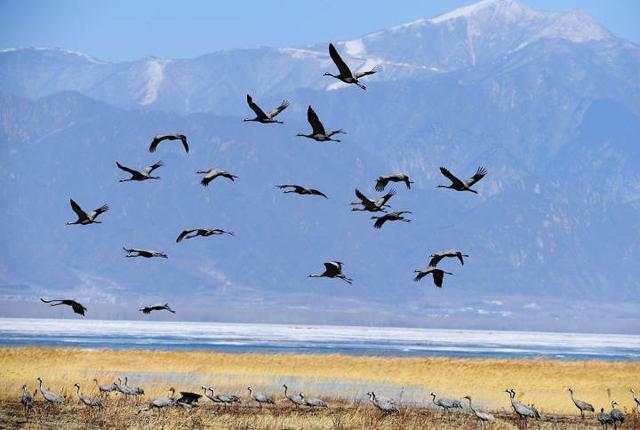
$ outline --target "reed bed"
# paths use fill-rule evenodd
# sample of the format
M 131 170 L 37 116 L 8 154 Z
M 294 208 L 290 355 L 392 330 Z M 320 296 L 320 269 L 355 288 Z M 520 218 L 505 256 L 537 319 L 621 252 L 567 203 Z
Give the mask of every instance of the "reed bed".
M 516 388 L 523 403 L 534 403 L 545 418 L 541 428 L 584 428 L 598 425 L 594 418 L 584 421 L 576 420 L 577 412 L 564 387 L 571 386 L 578 397 L 606 409 L 613 398 L 633 417 L 634 405 L 629 389 L 640 386 L 640 363 L 634 362 L 474 359 L 373 357 L 335 355 L 241 354 L 189 351 L 98 350 L 90 349 L 25 347 L 21 348 L 0 348 L 0 367 L 3 377 L 0 383 L 0 409 L 15 412 L 2 414 L 2 421 L 21 427 L 74 426 L 74 418 L 80 428 L 97 427 L 147 427 L 152 425 L 167 428 L 294 428 L 298 429 L 351 428 L 475 428 L 476 420 L 469 412 L 446 414 L 433 410 L 428 393 L 433 390 L 446 397 L 459 398 L 470 393 L 476 406 L 485 408 L 502 417 L 492 428 L 514 428 L 515 424 L 505 388 Z M 179 390 L 200 392 L 200 385 L 214 385 L 217 389 L 247 397 L 246 387 L 251 384 L 256 390 L 276 395 L 278 401 L 276 407 L 260 409 L 245 401 L 239 408 L 216 409 L 207 399 L 197 410 L 174 409 L 136 414 L 142 405 L 111 396 L 104 409 L 90 410 L 76 403 L 73 383 L 79 382 L 84 393 L 95 395 L 94 377 L 106 384 L 126 375 L 130 384 L 145 387 L 145 397 L 140 402 L 165 394 L 170 385 Z M 71 401 L 60 407 L 45 407 L 40 396 L 38 407 L 27 417 L 18 404 L 20 388 L 26 382 L 33 391 L 38 375 L 52 391 L 65 390 Z M 281 384 L 286 382 L 293 391 L 303 391 L 307 396 L 322 397 L 332 406 L 329 410 L 307 411 L 292 409 L 283 399 Z M 400 414 L 385 417 L 367 403 L 364 393 L 372 389 L 384 397 L 398 397 L 404 386 L 403 409 Z M 638 421 L 631 417 L 627 425 L 638 427 Z

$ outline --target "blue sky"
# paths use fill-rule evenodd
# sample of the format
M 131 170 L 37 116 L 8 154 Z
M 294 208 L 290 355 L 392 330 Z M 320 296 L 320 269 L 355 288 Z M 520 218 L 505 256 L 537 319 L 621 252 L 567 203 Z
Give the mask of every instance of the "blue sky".
M 222 2 L 201 0 L 186 2 L 159 0 L 130 1 L 116 0 L 99 2 L 76 0 L 42 1 L 36 0 L 0 0 L 0 48 L 35 46 L 55 46 L 86 53 L 106 60 L 120 60 L 133 59 L 148 55 L 173 58 L 190 57 L 221 49 L 262 46 L 288 46 L 353 37 L 393 25 L 420 18 L 433 16 L 472 2 L 468 0 L 451 0 L 431 1 L 417 0 L 374 2 L 367 0 L 353 0 L 347 3 L 325 0 L 308 1 L 292 0 Z M 535 9 L 557 10 L 582 9 L 617 35 L 638 42 L 640 38 L 640 0 L 521 0 Z

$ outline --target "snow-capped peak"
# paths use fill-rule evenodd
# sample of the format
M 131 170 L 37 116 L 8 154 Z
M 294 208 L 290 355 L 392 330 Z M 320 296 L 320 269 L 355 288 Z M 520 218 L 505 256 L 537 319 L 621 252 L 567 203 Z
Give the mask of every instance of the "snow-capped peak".
M 533 17 L 537 15 L 535 11 L 523 5 L 516 0 L 483 0 L 476 3 L 455 9 L 451 11 L 435 17 L 428 19 L 428 21 L 434 24 L 442 23 L 446 21 L 463 17 L 470 18 L 479 13 L 489 11 L 493 13 L 500 11 L 503 15 L 515 17 L 525 14 L 529 14 Z

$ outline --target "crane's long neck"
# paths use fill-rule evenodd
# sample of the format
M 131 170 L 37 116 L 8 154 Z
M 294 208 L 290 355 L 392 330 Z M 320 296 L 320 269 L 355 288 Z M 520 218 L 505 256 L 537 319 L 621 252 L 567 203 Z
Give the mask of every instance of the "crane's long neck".
M 472 402 L 470 398 L 467 399 L 469 403 L 469 407 L 472 412 L 477 415 L 477 413 L 472 404 Z

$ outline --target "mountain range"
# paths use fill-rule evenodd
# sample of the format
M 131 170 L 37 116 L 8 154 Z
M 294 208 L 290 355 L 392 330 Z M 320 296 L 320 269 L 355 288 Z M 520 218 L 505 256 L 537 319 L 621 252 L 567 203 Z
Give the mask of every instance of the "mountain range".
M 93 318 L 138 318 L 138 305 L 169 301 L 179 314 L 153 317 L 202 320 L 384 325 L 639 333 L 640 225 L 640 45 L 617 37 L 581 11 L 555 12 L 534 10 L 515 0 L 485 0 L 439 16 L 418 20 L 335 44 L 345 59 L 356 71 L 378 65 L 383 69 L 366 80 L 367 92 L 322 75 L 334 69 L 324 42 L 308 46 L 220 51 L 190 59 L 145 58 L 129 62 L 108 62 L 58 48 L 18 48 L 0 52 L 0 182 L 4 204 L 0 217 L 4 250 L 0 255 L 0 311 L 3 316 L 68 316 L 68 312 L 35 304 L 40 296 L 72 296 L 86 304 Z M 412 223 L 390 223 L 378 232 L 367 215 L 349 211 L 355 187 L 372 196 L 375 177 L 398 171 L 407 172 L 415 182 L 410 191 L 397 184 L 392 208 L 412 211 Z M 471 255 L 463 267 L 446 261 L 446 269 L 455 273 L 437 290 L 427 278 L 416 285 L 412 271 L 423 266 L 432 250 L 459 248 Z M 312 104 L 328 129 L 345 128 L 341 144 L 315 143 L 294 135 L 308 129 L 304 111 Z M 461 176 L 470 176 L 480 164 L 490 172 L 477 186 L 478 195 L 434 188 L 446 182 L 437 169 L 443 165 Z M 287 98 L 292 105 L 280 115 L 285 125 L 244 124 L 241 119 L 252 115 L 244 100 L 248 92 L 267 110 Z M 159 160 L 166 164 L 156 171 L 162 180 L 143 183 L 119 183 L 115 161 L 140 168 Z M 84 227 L 64 225 L 74 217 L 67 200 L 72 197 L 88 210 L 106 203 L 111 207 L 100 224 Z M 306 277 L 331 259 L 342 260 L 355 285 Z M 187 156 L 178 145 L 162 144 L 155 155 L 146 151 L 154 134 L 179 131 L 188 135 L 193 149 Z M 237 235 L 174 242 L 182 228 L 225 227 Z M 203 189 L 195 170 L 220 167 L 240 176 L 236 182 L 216 182 Z M 124 245 L 167 251 L 167 261 L 123 259 Z M 275 184 L 296 183 L 321 189 L 330 199 L 280 194 Z

